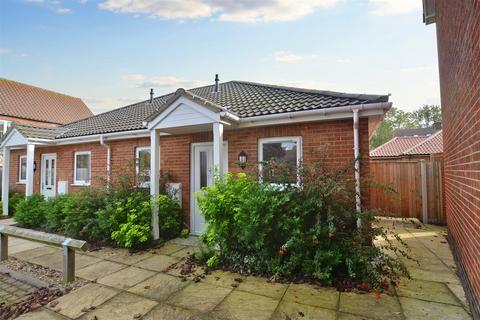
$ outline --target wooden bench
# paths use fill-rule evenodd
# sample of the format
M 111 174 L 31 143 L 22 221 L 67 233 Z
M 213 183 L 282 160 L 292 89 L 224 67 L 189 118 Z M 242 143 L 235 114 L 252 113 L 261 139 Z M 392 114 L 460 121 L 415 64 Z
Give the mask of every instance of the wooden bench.
M 79 249 L 85 252 L 87 244 L 86 241 L 78 240 L 54 234 L 51 234 L 39 231 L 11 226 L 3 225 L 0 224 L 0 261 L 8 260 L 8 238 L 9 236 L 46 244 L 63 248 L 63 274 L 65 282 L 71 282 L 75 280 L 75 250 Z

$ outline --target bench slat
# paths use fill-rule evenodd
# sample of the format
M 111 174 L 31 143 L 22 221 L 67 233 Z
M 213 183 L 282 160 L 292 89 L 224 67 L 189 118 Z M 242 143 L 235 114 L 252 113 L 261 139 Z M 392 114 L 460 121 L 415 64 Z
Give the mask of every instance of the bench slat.
M 43 243 L 45 244 L 57 246 L 61 247 L 65 245 L 70 248 L 79 249 L 85 252 L 87 245 L 86 241 L 69 238 L 55 234 L 51 234 L 40 231 L 4 225 L 0 225 L 0 233 L 10 236 Z

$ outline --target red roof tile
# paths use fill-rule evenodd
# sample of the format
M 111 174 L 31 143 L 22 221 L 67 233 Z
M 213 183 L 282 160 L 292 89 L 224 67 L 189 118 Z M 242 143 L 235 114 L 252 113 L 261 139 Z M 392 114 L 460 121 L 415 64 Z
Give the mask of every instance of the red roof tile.
M 434 154 L 443 152 L 443 140 L 442 131 L 440 130 L 423 141 L 410 149 L 404 152 L 404 154 L 409 155 L 417 155 Z
M 69 96 L 29 85 L 6 79 L 0 77 L 0 114 L 13 117 L 33 120 L 58 124 L 65 124 L 92 116 L 93 114 L 80 98 Z
M 404 137 L 395 137 L 382 145 L 381 145 L 370 152 L 370 157 L 397 157 L 403 155 L 404 152 L 408 150 L 422 142 L 429 137 L 427 136 L 406 136 Z

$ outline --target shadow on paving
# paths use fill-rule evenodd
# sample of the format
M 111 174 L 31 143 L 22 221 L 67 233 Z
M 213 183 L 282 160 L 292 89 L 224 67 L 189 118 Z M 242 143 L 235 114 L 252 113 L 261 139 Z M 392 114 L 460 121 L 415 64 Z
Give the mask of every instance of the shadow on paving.
M 236 319 L 240 320 L 267 319 L 418 319 L 471 319 L 463 290 L 456 273 L 452 255 L 444 236 L 446 229 L 428 225 L 418 230 L 410 224 L 399 223 L 392 219 L 384 219 L 381 224 L 395 229 L 411 248 L 411 255 L 420 262 L 406 261 L 413 279 L 402 280 L 394 296 L 382 295 L 378 301 L 374 294 L 361 294 L 337 291 L 331 288 L 320 288 L 307 284 L 289 284 L 269 283 L 263 278 L 244 276 L 222 271 L 216 271 L 197 282 L 181 276 L 179 268 L 169 267 L 197 250 L 197 238 L 175 239 L 158 248 L 139 253 L 131 254 L 126 250 L 109 248 L 77 255 L 77 276 L 90 280 L 90 284 L 59 298 L 56 305 L 23 315 L 20 319 L 99 319 L 131 320 L 136 319 Z M 62 251 L 43 247 L 20 251 L 13 255 L 18 258 L 58 269 L 58 258 Z

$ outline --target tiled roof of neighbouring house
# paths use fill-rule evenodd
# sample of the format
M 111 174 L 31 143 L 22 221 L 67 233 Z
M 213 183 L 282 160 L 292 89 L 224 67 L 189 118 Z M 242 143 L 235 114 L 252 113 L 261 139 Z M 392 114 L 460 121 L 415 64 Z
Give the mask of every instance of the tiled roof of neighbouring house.
M 65 124 L 92 116 L 93 114 L 89 108 L 85 105 L 81 99 L 25 84 L 2 78 L 0 78 L 0 114 L 7 116 L 57 124 Z
M 432 135 L 420 143 L 408 150 L 403 153 L 409 155 L 417 155 L 434 154 L 443 152 L 443 135 L 442 131 L 438 131 L 438 132 Z
M 362 104 L 388 101 L 388 95 L 377 95 L 351 94 L 285 87 L 238 81 L 231 81 L 219 84 L 219 91 L 214 93 L 214 85 L 190 89 L 187 92 L 220 106 L 241 118 L 290 112 L 339 107 L 349 105 L 358 105 Z M 56 138 L 63 138 L 142 129 L 146 128 L 144 122 L 147 118 L 161 109 L 170 97 L 174 97 L 174 92 L 154 99 L 152 104 L 147 100 L 101 114 L 79 121 L 65 125 L 65 132 Z
M 432 135 L 418 136 L 413 136 L 395 137 L 387 142 L 371 151 L 369 156 L 372 158 L 378 158 L 399 157 L 407 155 L 421 155 L 439 153 L 443 152 L 442 131 L 440 131 Z

